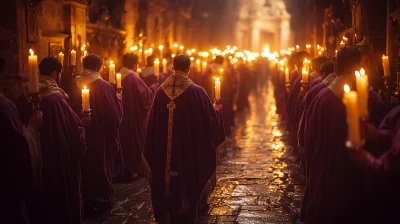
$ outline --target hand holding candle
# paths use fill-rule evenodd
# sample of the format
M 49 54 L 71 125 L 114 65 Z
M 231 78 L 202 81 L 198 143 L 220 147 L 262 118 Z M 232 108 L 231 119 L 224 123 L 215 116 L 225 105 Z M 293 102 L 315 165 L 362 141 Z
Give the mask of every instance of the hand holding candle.
M 386 77 L 390 77 L 390 67 L 389 60 L 388 56 L 383 55 L 382 60 L 383 67 L 384 71 L 384 76 Z
M 351 143 L 353 148 L 358 149 L 361 145 L 360 124 L 358 105 L 358 95 L 356 91 L 350 91 L 350 87 L 346 84 L 345 86 L 344 84 L 344 92 L 342 101 L 346 108 L 347 121 L 348 127 L 348 139 Z
M 39 92 L 39 88 L 38 81 L 39 83 L 38 65 L 38 61 L 37 54 L 36 56 L 31 48 L 30 50 L 30 54 L 28 58 L 28 65 L 29 63 L 28 71 L 29 79 L 28 92 L 31 93 L 37 93 Z
M 89 112 L 90 110 L 90 100 L 89 89 L 85 88 L 87 87 L 85 85 L 83 90 L 82 88 L 82 113 L 85 112 Z

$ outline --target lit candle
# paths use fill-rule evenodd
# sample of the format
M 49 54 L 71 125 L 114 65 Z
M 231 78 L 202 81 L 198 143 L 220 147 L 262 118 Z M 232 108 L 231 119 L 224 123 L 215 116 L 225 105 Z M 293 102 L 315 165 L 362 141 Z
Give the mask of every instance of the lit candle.
M 207 68 L 207 62 L 203 62 L 202 65 L 202 72 L 205 72 Z
M 224 72 L 224 69 L 222 68 L 219 70 L 219 74 L 222 76 Z
M 111 60 L 109 64 L 109 82 L 113 84 L 115 83 L 115 65 L 112 60 Z
M 340 48 L 344 48 L 345 46 L 345 44 L 342 40 L 340 43 Z
M 348 85 L 344 85 L 344 92 L 342 101 L 346 108 L 347 119 L 346 119 L 348 127 L 348 139 L 352 144 L 355 149 L 357 149 L 360 145 L 361 147 L 360 127 L 360 123 L 358 107 L 358 95 L 356 91 L 350 91 L 350 87 Z
M 306 59 L 304 59 L 303 64 L 303 69 L 304 69 L 308 72 L 306 73 L 310 73 L 310 61 Z
M 285 82 L 288 83 L 290 82 L 289 70 L 287 67 L 285 70 Z
M 173 46 L 175 50 L 175 54 L 179 53 L 178 52 L 178 44 L 176 43 L 175 42 Z
M 390 77 L 390 67 L 389 60 L 388 56 L 383 55 L 382 60 L 383 67 L 384 71 L 384 76 L 386 77 Z
M 38 93 L 39 91 L 38 78 L 39 80 L 38 67 L 38 61 L 37 54 L 36 56 L 31 48 L 30 50 L 30 54 L 28 58 L 28 62 L 29 68 L 28 66 L 29 77 L 28 92 L 31 93 Z
M 61 51 L 57 56 L 58 59 L 63 66 L 64 59 L 64 55 Z
M 117 88 L 121 88 L 122 87 L 121 82 L 121 75 L 122 74 L 118 73 L 116 75 L 116 84 Z
M 180 46 L 179 48 L 182 52 L 181 53 L 182 55 L 184 48 L 184 46 Z
M 196 62 L 196 68 L 197 72 L 200 72 L 201 70 L 201 63 L 199 59 L 197 59 Z
M 157 78 L 159 75 L 160 62 L 159 59 L 156 59 L 154 62 L 154 70 L 155 74 L 154 74 Z
M 218 76 L 215 80 L 215 98 L 216 100 L 220 100 L 221 98 L 221 86 L 220 79 Z
M 70 55 L 70 65 L 72 66 L 76 66 L 76 51 L 75 50 L 71 50 Z
M 309 81 L 309 74 L 306 69 L 303 68 L 302 71 L 302 83 L 308 83 Z
M 136 72 L 139 74 L 142 72 L 141 68 L 137 68 Z
M 87 87 L 85 85 L 83 90 L 82 88 L 82 112 L 86 112 L 90 111 L 90 100 L 89 89 L 85 88 Z
M 361 68 L 360 72 L 356 71 L 355 73 L 356 77 L 356 85 L 358 97 L 359 105 L 359 115 L 362 117 L 367 117 L 368 115 L 368 98 L 369 90 L 368 77 L 369 76 L 365 75 L 365 70 Z
M 162 67 L 163 73 L 167 73 L 167 61 L 168 60 L 164 59 L 163 58 L 162 63 L 163 69 Z
M 160 52 L 160 57 L 161 59 L 164 58 L 163 49 L 163 45 L 159 45 L 158 47 Z

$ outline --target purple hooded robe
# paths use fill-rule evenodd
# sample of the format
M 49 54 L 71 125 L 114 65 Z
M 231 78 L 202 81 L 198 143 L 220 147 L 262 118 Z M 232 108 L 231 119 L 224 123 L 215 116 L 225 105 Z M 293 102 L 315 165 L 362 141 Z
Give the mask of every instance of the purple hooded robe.
M 121 146 L 124 162 L 124 171 L 138 174 L 141 170 L 142 158 L 142 153 L 144 145 L 146 132 L 147 122 L 153 100 L 152 94 L 147 86 L 141 78 L 132 70 L 122 67 L 120 71 L 122 78 L 122 84 L 123 90 L 122 94 L 123 110 L 123 116 L 120 128 L 120 134 Z
M 122 160 L 120 146 L 119 129 L 122 118 L 122 106 L 120 101 L 117 97 L 113 88 L 107 81 L 103 80 L 99 74 L 91 70 L 85 69 L 81 74 L 77 76 L 71 91 L 71 104 L 76 113 L 81 113 L 82 105 L 81 91 L 85 85 L 90 91 L 91 124 L 86 129 L 87 154 L 83 157 L 81 165 L 82 169 L 83 204 L 85 208 L 91 208 L 99 206 L 108 206 L 111 202 L 113 193 L 112 180 L 122 167 L 116 167 L 114 166 L 122 164 Z M 120 161 L 115 163 L 118 158 Z
M 223 145 L 225 138 L 221 113 L 213 107 L 204 89 L 193 83 L 183 72 L 178 71 L 164 82 L 156 94 L 148 122 L 146 142 L 143 154 L 144 161 L 149 172 L 153 207 L 156 219 L 162 220 L 164 213 L 176 214 L 181 213 L 188 215 L 192 221 L 205 203 L 215 184 L 216 156 L 218 151 Z

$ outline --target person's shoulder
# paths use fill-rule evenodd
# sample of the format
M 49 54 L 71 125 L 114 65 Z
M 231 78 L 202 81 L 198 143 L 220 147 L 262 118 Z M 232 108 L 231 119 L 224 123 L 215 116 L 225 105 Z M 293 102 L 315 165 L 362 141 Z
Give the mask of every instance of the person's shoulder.
M 202 94 L 204 94 L 202 93 L 206 94 L 206 92 L 204 88 L 194 83 L 188 87 L 187 90 L 194 92 L 196 92 Z

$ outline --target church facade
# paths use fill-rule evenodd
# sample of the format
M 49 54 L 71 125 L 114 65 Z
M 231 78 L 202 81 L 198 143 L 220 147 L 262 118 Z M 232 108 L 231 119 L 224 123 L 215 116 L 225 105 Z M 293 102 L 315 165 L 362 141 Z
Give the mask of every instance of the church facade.
M 286 49 L 292 45 L 292 35 L 290 25 L 291 17 L 286 8 L 285 2 L 282 0 L 238 0 L 238 19 L 236 29 L 236 38 L 239 48 L 243 49 L 247 49 L 258 52 L 262 51 L 265 45 L 270 45 L 271 50 L 278 51 L 282 49 Z

